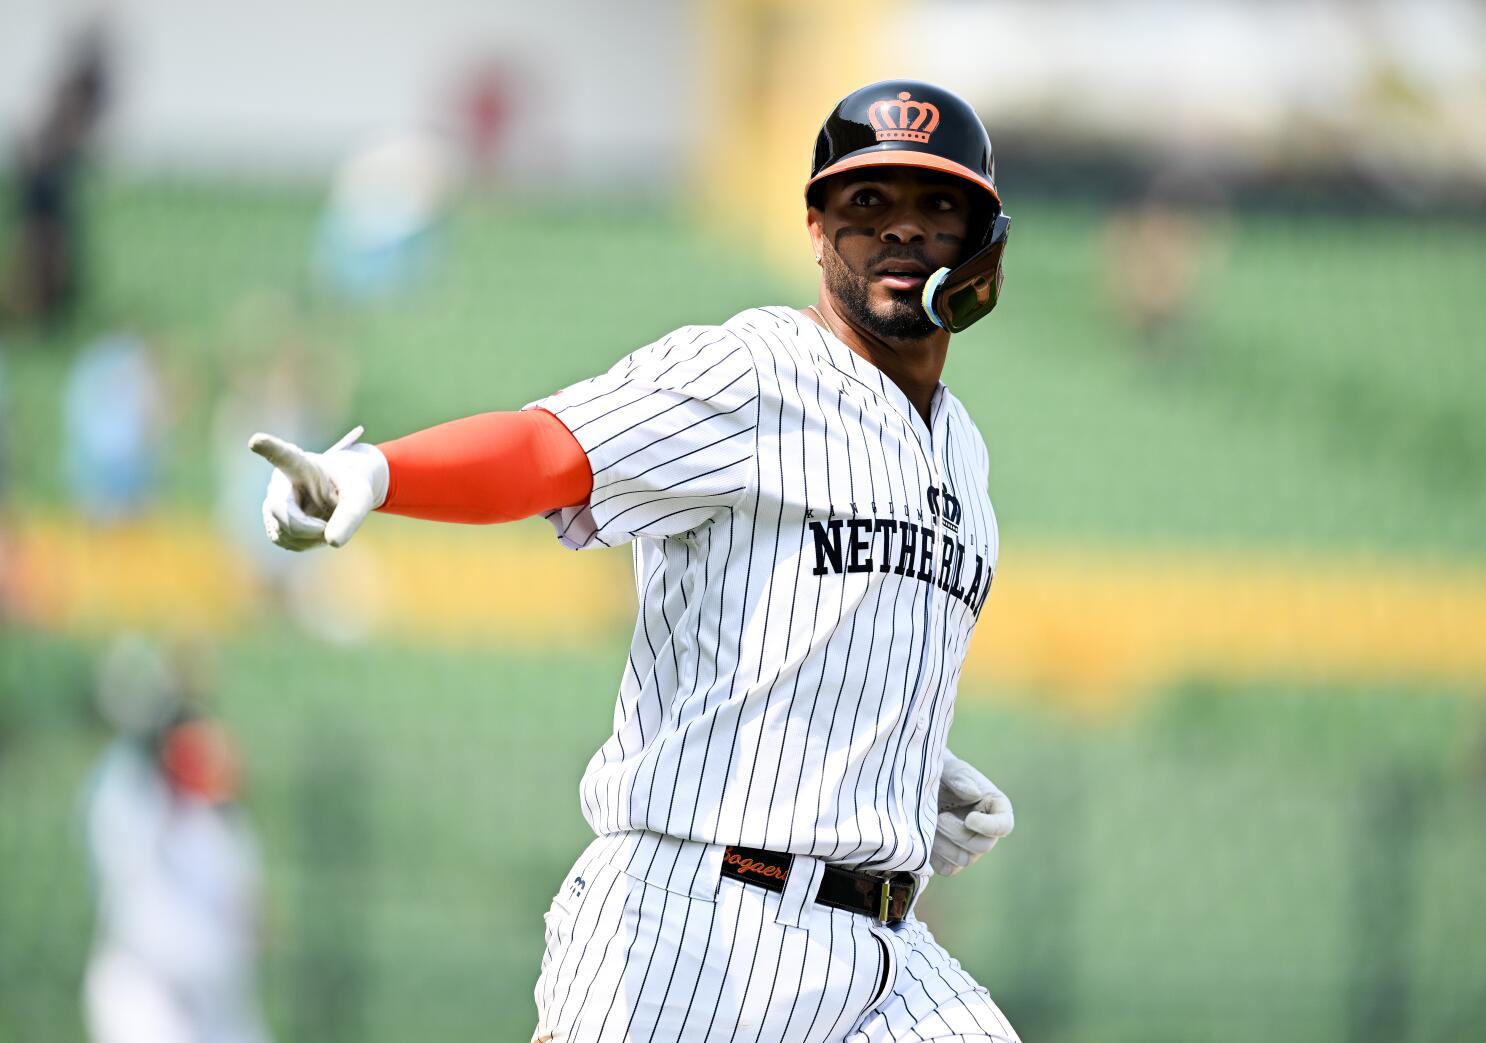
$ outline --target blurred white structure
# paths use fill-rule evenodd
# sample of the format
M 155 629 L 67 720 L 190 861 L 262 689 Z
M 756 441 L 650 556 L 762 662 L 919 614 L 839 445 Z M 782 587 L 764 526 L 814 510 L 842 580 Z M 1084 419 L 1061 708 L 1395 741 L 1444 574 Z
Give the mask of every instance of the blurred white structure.
M 263 0 L 250 4 L 172 0 L 0 0 L 0 137 L 36 110 L 67 34 L 91 11 L 106 11 L 119 48 L 118 105 L 110 124 L 112 155 L 135 166 L 241 173 L 324 173 L 378 127 L 433 127 L 480 117 L 500 126 L 499 171 L 509 180 L 559 187 L 672 186 L 685 176 L 715 112 L 699 88 L 728 52 L 752 55 L 733 72 L 744 95 L 776 77 L 808 77 L 812 70 L 776 68 L 804 21 L 789 0 L 631 0 L 545 0 L 541 4 L 458 0 Z M 871 39 L 894 74 L 936 79 L 973 98 L 989 122 L 1153 146 L 1264 152 L 1304 160 L 1306 150 L 1346 147 L 1422 165 L 1466 162 L 1486 172 L 1486 8 L 1476 0 L 926 0 L 871 9 Z M 708 10 L 732 11 L 737 35 L 723 40 L 709 27 Z M 839 31 L 820 41 L 820 62 L 840 64 L 828 51 Z
M 683 162 L 695 61 L 691 23 L 695 6 L 685 0 L 629 0 L 622 4 L 572 0 L 546 0 L 539 4 L 459 0 L 261 0 L 248 4 L 183 0 L 0 0 L 0 141 L 30 119 L 52 77 L 66 37 L 93 12 L 104 12 L 118 49 L 118 96 L 108 129 L 111 156 L 137 168 L 251 175 L 277 173 L 323 175 L 370 134 L 387 127 L 446 127 L 460 116 L 461 96 L 494 69 L 511 89 L 503 107 L 503 173 L 517 181 L 603 184 L 644 181 Z
M 1199 152 L 1242 165 L 1303 166 L 1343 156 L 1415 169 L 1464 169 L 1486 179 L 1486 7 L 1477 0 L 1031 0 L 972 3 L 934 0 L 902 26 L 920 74 L 929 68 L 972 98 L 989 124 L 1073 139 L 1090 139 L 1161 152 Z M 979 42 L 973 46 L 943 47 L 945 39 Z

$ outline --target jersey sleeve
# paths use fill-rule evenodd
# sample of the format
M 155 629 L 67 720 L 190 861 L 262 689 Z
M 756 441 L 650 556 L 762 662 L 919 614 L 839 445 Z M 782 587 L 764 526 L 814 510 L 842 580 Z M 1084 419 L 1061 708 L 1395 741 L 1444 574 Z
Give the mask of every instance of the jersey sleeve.
M 551 411 L 572 433 L 588 457 L 594 484 L 587 504 L 545 513 L 564 545 L 577 549 L 618 545 L 640 537 L 667 537 L 705 526 L 741 500 L 754 480 L 759 387 L 751 350 L 733 333 L 718 327 L 688 327 L 622 359 L 609 372 L 574 385 L 527 406 Z

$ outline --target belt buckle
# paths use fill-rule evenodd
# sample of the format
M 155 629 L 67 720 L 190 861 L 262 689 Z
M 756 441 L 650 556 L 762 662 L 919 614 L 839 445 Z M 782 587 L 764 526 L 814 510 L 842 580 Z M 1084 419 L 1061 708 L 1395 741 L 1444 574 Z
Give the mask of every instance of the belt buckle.
M 891 909 L 891 886 L 894 881 L 893 877 L 884 877 L 881 882 L 879 896 L 879 907 L 877 917 L 878 922 L 883 926 L 887 926 L 892 922 Z M 911 908 L 918 888 L 918 880 L 915 876 L 908 885 L 908 894 L 904 912 L 904 919 Z

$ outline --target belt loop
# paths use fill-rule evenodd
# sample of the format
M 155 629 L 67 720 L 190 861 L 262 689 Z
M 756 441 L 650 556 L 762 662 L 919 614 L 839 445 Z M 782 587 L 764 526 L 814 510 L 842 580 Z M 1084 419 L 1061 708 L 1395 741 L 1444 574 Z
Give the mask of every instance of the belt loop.
M 814 904 L 825 868 L 824 861 L 815 857 L 794 855 L 784 890 L 780 895 L 776 923 L 786 926 L 801 927 L 806 910 Z
M 903 914 L 905 919 L 912 914 L 931 878 L 931 874 L 927 872 L 916 872 L 911 874 L 913 878 L 913 883 L 908 902 Z
M 716 900 L 721 880 L 721 872 L 725 850 L 725 846 L 720 844 L 706 844 L 700 856 L 693 884 L 690 890 L 691 896 L 712 901 Z

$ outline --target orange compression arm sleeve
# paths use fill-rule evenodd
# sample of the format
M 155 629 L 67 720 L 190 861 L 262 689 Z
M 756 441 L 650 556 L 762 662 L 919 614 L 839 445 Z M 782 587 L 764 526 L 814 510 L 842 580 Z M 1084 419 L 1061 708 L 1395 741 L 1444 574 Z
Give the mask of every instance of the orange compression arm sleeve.
M 389 464 L 388 492 L 380 511 L 439 521 L 481 524 L 516 520 L 562 507 L 585 504 L 592 490 L 592 473 L 586 454 L 568 428 L 554 415 L 538 408 L 516 412 L 487 413 L 452 421 L 377 446 Z

